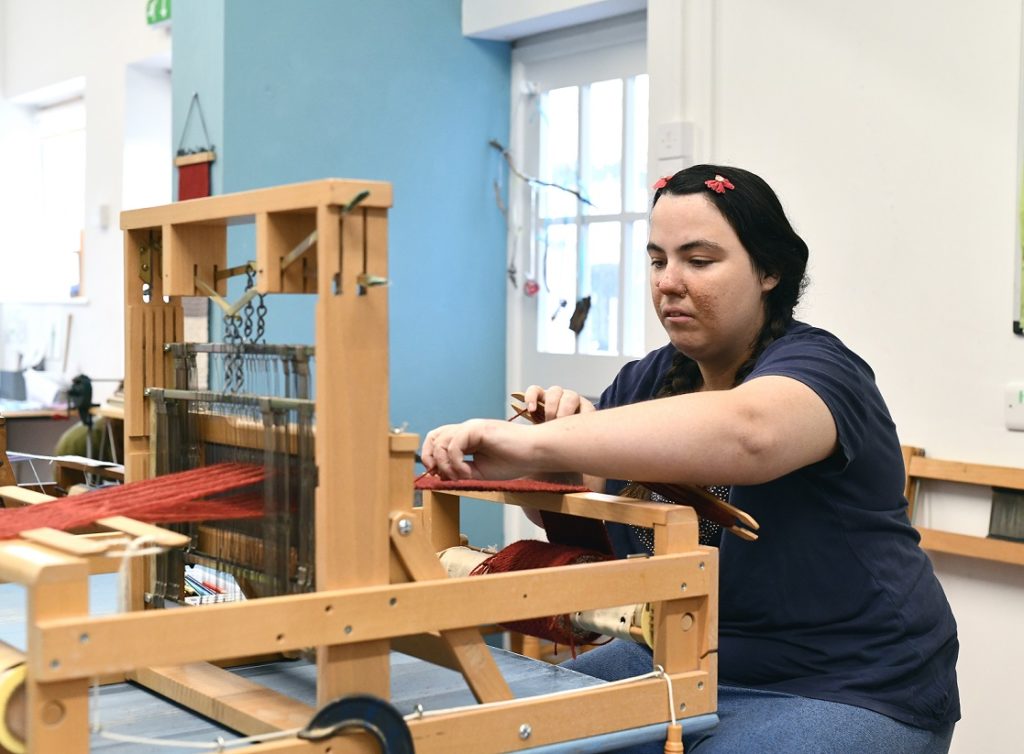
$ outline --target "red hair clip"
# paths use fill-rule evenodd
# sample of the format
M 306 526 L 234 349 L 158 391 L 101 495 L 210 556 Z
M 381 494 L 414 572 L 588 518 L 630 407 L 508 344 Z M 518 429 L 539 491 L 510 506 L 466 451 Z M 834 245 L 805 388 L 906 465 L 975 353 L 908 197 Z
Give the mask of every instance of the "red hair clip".
M 671 179 L 672 177 L 671 175 L 667 175 L 657 180 L 652 186 L 655 191 L 659 190 L 665 187 Z
M 725 177 L 716 174 L 715 178 L 705 181 L 705 185 L 714 192 L 721 194 L 725 193 L 726 189 L 732 190 L 736 187 Z

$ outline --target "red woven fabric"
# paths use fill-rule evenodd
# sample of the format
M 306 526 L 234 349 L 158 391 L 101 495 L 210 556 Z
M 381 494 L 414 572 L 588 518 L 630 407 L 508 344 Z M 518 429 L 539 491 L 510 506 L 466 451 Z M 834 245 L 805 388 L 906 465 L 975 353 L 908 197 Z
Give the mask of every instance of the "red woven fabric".
M 0 540 L 15 537 L 22 531 L 42 527 L 69 530 L 89 525 L 105 517 L 123 515 L 148 523 L 164 523 L 235 518 L 250 518 L 262 515 L 261 489 L 246 489 L 262 483 L 266 472 L 262 467 L 250 464 L 226 463 L 161 476 L 120 486 L 103 488 L 80 495 L 59 498 L 51 502 L 0 511 Z M 213 499 L 203 499 L 230 492 L 234 494 Z
M 462 490 L 471 491 L 544 492 L 563 494 L 590 491 L 588 487 L 581 485 L 572 485 L 527 479 L 506 480 L 502 481 L 470 480 L 445 480 L 433 475 L 423 475 L 415 481 L 415 488 L 423 490 L 454 491 Z
M 179 201 L 210 196 L 210 187 L 211 161 L 179 166 L 179 186 L 178 197 Z

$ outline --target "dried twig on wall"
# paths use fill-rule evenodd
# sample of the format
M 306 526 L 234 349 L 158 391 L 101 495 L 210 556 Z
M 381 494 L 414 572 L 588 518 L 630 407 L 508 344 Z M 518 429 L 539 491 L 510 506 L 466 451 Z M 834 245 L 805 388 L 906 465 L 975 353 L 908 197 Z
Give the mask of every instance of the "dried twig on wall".
M 579 190 L 558 184 L 542 180 L 538 178 L 529 176 L 521 172 L 514 164 L 511 156 L 507 149 L 497 140 L 491 139 L 488 144 L 501 153 L 509 167 L 512 173 L 522 180 L 532 185 L 546 186 L 567 192 L 573 195 L 580 201 L 590 206 L 594 206 L 592 202 L 585 197 Z

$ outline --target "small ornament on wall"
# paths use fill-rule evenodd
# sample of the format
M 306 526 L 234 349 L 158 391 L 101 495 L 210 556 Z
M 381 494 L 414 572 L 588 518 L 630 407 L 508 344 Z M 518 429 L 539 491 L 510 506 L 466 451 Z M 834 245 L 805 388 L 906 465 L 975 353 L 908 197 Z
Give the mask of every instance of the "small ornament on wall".
M 208 196 L 211 194 L 211 167 L 216 156 L 214 147 L 210 141 L 199 99 L 198 93 L 193 92 L 175 159 L 175 164 L 178 169 L 178 201 Z M 193 111 L 197 112 L 203 133 L 204 143 L 198 147 L 186 148 L 185 143 Z
M 591 307 L 591 296 L 585 296 L 577 301 L 575 309 L 570 319 L 569 328 L 578 336 L 584 327 L 588 315 Z

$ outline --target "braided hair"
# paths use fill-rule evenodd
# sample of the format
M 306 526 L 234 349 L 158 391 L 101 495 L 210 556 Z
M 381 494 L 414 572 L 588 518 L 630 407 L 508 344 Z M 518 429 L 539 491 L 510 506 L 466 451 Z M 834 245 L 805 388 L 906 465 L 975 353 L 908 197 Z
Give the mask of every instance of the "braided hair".
M 782 336 L 793 320 L 793 312 L 806 285 L 807 245 L 792 227 L 775 192 L 763 179 L 751 172 L 731 166 L 702 164 L 687 168 L 658 183 L 652 202 L 652 208 L 664 194 L 676 195 L 703 194 L 713 203 L 736 233 L 757 272 L 763 275 L 777 277 L 778 283 L 765 297 L 765 323 L 752 344 L 750 356 L 737 370 L 733 386 L 740 384 L 751 371 L 760 355 L 770 343 Z M 697 363 L 682 353 L 677 353 L 656 397 L 662 397 L 692 392 L 700 388 L 703 382 Z M 707 184 L 719 176 L 727 178 L 731 188 L 715 191 Z

